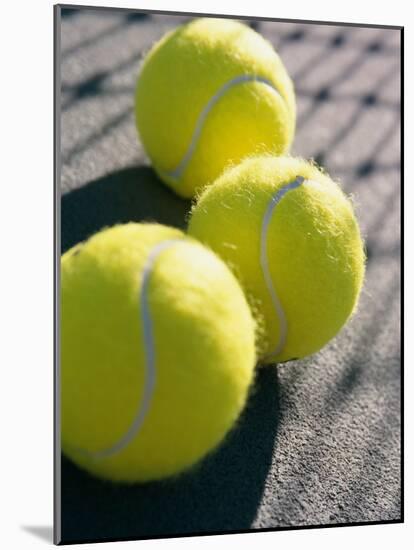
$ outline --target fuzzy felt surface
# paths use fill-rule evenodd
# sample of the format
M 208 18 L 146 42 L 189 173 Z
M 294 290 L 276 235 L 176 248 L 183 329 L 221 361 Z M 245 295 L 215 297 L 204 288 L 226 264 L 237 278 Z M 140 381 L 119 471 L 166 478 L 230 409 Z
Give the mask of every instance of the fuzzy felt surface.
M 136 92 L 136 117 L 141 140 L 159 175 L 181 196 L 190 197 L 207 184 L 212 182 L 229 163 L 234 163 L 254 152 L 267 151 L 280 154 L 288 150 L 292 141 L 295 125 L 295 101 L 292 83 L 279 57 L 269 42 L 244 24 L 226 20 L 204 18 L 192 22 L 163 37 L 152 49 L 145 60 L 138 80 Z M 262 82 L 241 82 L 227 90 L 209 110 L 187 167 L 176 181 L 164 174 L 176 168 L 190 146 L 198 120 L 211 99 L 227 82 L 244 75 L 260 77 L 269 81 L 274 88 Z
M 253 377 L 255 362 L 254 323 L 244 295 L 235 278 L 218 257 L 174 228 L 153 224 L 129 223 L 104 230 L 67 252 L 62 259 L 61 290 L 61 349 L 62 443 L 64 452 L 80 465 L 98 476 L 120 481 L 148 481 L 179 473 L 194 464 L 218 445 L 236 421 L 245 403 Z M 142 425 L 119 450 L 105 457 L 94 456 L 117 443 L 132 425 L 141 404 L 148 397 L 149 403 Z M 148 276 L 148 283 L 142 292 L 143 273 L 153 248 L 163 242 L 172 243 L 156 257 Z M 149 359 L 150 354 L 154 356 L 154 389 L 148 395 Z M 148 319 L 142 318 L 142 309 L 148 303 Z M 151 341 L 145 331 L 151 330 Z
M 272 352 L 280 338 L 281 321 L 276 312 L 264 275 L 260 257 L 261 241 L 265 237 L 266 260 L 272 285 L 279 299 L 286 319 L 287 335 L 280 351 L 271 360 L 280 362 L 309 355 L 319 350 L 340 330 L 356 307 L 364 276 L 364 253 L 358 225 L 350 202 L 335 183 L 308 162 L 296 158 L 263 156 L 250 158 L 226 172 L 202 193 L 193 209 L 189 225 L 189 233 L 210 247 L 232 267 L 263 321 L 263 331 L 260 335 L 259 346 L 263 359 Z M 263 234 L 263 221 L 270 203 L 279 190 L 299 176 L 304 177 L 304 183 L 284 196 L 271 215 L 267 233 Z

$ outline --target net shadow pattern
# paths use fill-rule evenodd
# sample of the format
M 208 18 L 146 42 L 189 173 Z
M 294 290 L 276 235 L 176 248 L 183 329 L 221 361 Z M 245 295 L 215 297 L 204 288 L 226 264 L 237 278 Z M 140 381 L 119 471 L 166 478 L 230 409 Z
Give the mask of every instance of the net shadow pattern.
M 401 248 L 400 243 L 401 189 L 401 38 L 399 30 L 348 27 L 251 20 L 246 22 L 274 44 L 294 81 L 297 100 L 297 130 L 292 153 L 313 159 L 330 173 L 353 198 L 366 244 L 367 276 L 358 311 L 346 328 L 323 351 L 308 359 L 271 367 L 258 375 L 251 399 L 239 425 L 221 450 L 193 473 L 168 483 L 125 489 L 93 480 L 64 458 L 62 472 L 62 523 L 64 540 L 73 541 L 160 536 L 173 534 L 208 533 L 297 526 L 386 521 L 397 521 L 401 518 L 400 381 Z M 133 111 L 134 90 L 142 56 L 163 33 L 190 19 L 184 16 L 64 9 L 61 26 L 61 227 L 63 251 L 103 227 L 125 221 L 157 221 L 184 228 L 191 205 L 166 190 L 150 167 L 136 133 Z

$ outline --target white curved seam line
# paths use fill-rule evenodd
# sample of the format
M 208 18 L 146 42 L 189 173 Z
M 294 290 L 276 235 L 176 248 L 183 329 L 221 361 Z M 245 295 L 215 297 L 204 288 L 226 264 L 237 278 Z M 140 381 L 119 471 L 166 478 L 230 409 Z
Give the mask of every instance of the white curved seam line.
M 163 171 L 163 175 L 177 181 L 183 174 L 194 153 L 197 144 L 199 139 L 205 122 L 210 112 L 214 106 L 221 98 L 225 94 L 233 87 L 239 84 L 247 82 L 257 82 L 265 84 L 272 88 L 279 96 L 283 98 L 279 91 L 271 81 L 263 77 L 250 75 L 242 75 L 232 79 L 224 84 L 210 99 L 199 115 L 189 146 L 186 152 L 176 168 L 171 171 Z
M 264 359 L 270 359 L 280 353 L 284 348 L 286 341 L 288 328 L 287 323 L 286 316 L 281 303 L 274 286 L 269 267 L 267 248 L 267 243 L 268 229 L 273 215 L 279 203 L 288 192 L 299 187 L 306 180 L 301 176 L 297 176 L 294 180 L 281 188 L 275 193 L 271 199 L 263 219 L 260 244 L 260 262 L 263 275 L 269 293 L 277 316 L 279 321 L 280 329 L 279 339 L 273 351 L 268 354 Z
M 143 394 L 141 402 L 136 414 L 129 428 L 123 436 L 115 444 L 108 448 L 100 451 L 94 452 L 85 451 L 87 455 L 94 459 L 103 459 L 114 455 L 122 450 L 129 445 L 131 441 L 135 438 L 143 424 L 150 407 L 156 383 L 156 374 L 155 361 L 156 361 L 153 329 L 148 299 L 148 288 L 155 261 L 162 252 L 171 246 L 183 240 L 181 239 L 171 239 L 161 242 L 153 247 L 144 266 L 141 286 L 139 291 L 140 317 L 143 329 L 143 342 L 145 353 L 145 378 Z

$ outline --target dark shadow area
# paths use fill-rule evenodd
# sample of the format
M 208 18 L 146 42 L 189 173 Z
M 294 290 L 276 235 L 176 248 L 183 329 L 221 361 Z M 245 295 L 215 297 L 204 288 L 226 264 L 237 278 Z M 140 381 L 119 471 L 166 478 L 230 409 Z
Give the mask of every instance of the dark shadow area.
M 75 16 L 80 14 L 81 10 L 82 12 L 83 10 L 75 8 L 62 8 L 61 11 L 61 18 L 65 18 L 67 19 Z
M 250 26 L 250 28 L 251 28 L 257 32 L 260 32 L 261 22 L 262 21 L 256 20 L 249 20 L 251 21 L 246 21 L 244 22 Z
M 327 393 L 325 400 L 325 405 L 323 409 L 327 416 L 331 414 L 333 418 L 337 410 L 346 405 L 347 401 L 349 401 L 353 392 L 361 386 L 362 380 L 364 373 L 364 365 L 356 359 L 345 364 L 333 386 L 331 387 Z
M 118 91 L 122 93 L 128 92 L 134 95 L 134 87 L 105 88 L 105 80 L 109 77 L 113 78 L 122 71 L 127 70 L 136 65 L 141 58 L 143 50 L 146 46 L 142 46 L 138 50 L 134 52 L 121 62 L 104 71 L 99 71 L 76 83 L 69 84 L 62 81 L 60 89 L 71 97 L 62 103 L 61 107 L 62 111 L 66 111 L 78 101 L 86 98 L 97 97 L 104 97 L 104 95 L 112 95 Z
M 383 196 L 381 205 L 372 216 L 368 227 L 369 235 L 375 236 L 379 233 L 386 223 L 388 218 L 393 215 L 393 213 L 397 211 L 401 199 L 399 191 L 398 193 L 392 188 Z M 376 239 L 375 245 L 381 245 L 381 242 Z M 371 249 L 374 250 L 374 243 L 372 239 L 371 244 Z M 396 227 L 397 235 L 399 237 L 399 231 Z
M 90 76 L 79 84 L 74 91 L 74 101 L 88 97 L 95 96 L 100 93 L 103 81 L 107 78 L 108 74 L 106 71 L 100 71 Z
M 122 30 L 125 26 L 125 21 L 116 21 L 115 24 L 108 28 L 106 28 L 94 35 L 95 36 L 88 37 L 74 45 L 66 49 L 61 52 L 62 58 L 65 58 L 69 56 L 77 53 L 83 49 L 94 45 L 100 41 L 109 37 Z M 83 14 L 87 13 L 87 9 L 78 10 L 66 9 L 62 11 L 62 18 L 63 16 L 63 11 L 68 12 L 75 12 L 66 15 L 66 17 L 73 16 L 74 13 L 78 13 L 82 12 Z M 107 14 L 110 18 L 112 12 L 108 9 Z
M 384 46 L 380 41 L 375 41 L 367 45 L 366 50 L 366 52 L 373 54 L 381 52 L 383 50 Z
M 118 129 L 132 114 L 132 110 L 129 106 L 128 108 L 108 120 L 97 130 L 93 132 L 82 141 L 76 144 L 62 159 L 63 164 L 70 164 L 75 156 L 85 151 L 86 149 L 91 148 L 106 135 Z M 69 104 L 64 107 L 68 108 Z
M 62 111 L 68 110 L 75 103 L 86 98 L 95 97 L 101 94 L 104 82 L 108 75 L 106 71 L 101 71 L 90 76 L 86 79 L 75 85 L 67 86 L 63 84 L 61 88 L 63 92 L 70 92 L 70 98 L 62 103 L 61 107 Z
M 38 538 L 47 542 L 51 544 L 53 543 L 53 526 L 22 526 L 22 529 Z
M 273 367 L 258 368 L 256 380 L 247 405 L 236 427 L 218 449 L 190 471 L 171 480 L 132 486 L 118 485 L 96 479 L 80 470 L 63 456 L 62 461 L 62 541 L 67 543 L 111 539 L 142 538 L 195 533 L 208 533 L 246 530 L 250 528 L 262 498 L 265 481 L 270 467 L 275 446 L 279 421 L 279 390 L 277 370 Z
M 306 33 L 304 29 L 298 29 L 286 34 L 283 39 L 286 41 L 291 42 L 296 42 L 303 41 L 306 37 Z
M 303 113 L 298 122 L 298 128 L 302 128 L 316 115 L 318 110 L 328 101 L 338 102 L 343 101 L 358 100 L 360 111 L 356 110 L 351 122 L 347 124 L 345 131 L 341 129 L 338 136 L 333 139 L 335 146 L 355 128 L 365 110 L 379 105 L 386 106 L 399 113 L 399 105 L 382 100 L 373 92 L 368 94 L 356 95 L 353 96 L 348 94 L 338 96 L 334 90 L 345 79 L 344 74 L 348 79 L 365 61 L 365 56 L 358 58 L 350 65 L 345 73 L 336 77 L 323 87 L 315 92 L 311 93 L 298 87 L 297 90 L 298 96 L 312 97 L 313 103 L 304 114 Z M 390 81 L 399 68 L 393 65 L 390 70 L 386 73 L 376 82 L 372 86 L 374 90 L 380 90 Z
M 190 208 L 190 201 L 181 199 L 165 186 L 159 179 L 151 168 L 143 166 L 127 168 L 100 178 L 63 195 L 61 199 L 61 244 L 63 252 L 77 243 L 84 240 L 94 233 L 104 227 L 131 221 L 138 221 L 157 222 L 185 229 L 186 225 L 186 218 Z
M 369 268 L 372 259 L 377 259 L 386 258 L 401 261 L 401 245 L 399 241 L 394 243 L 390 246 L 385 246 L 383 247 L 379 246 L 374 242 L 372 242 L 372 249 L 370 241 L 366 246 L 367 264 Z
M 125 19 L 126 23 L 128 24 L 139 23 L 145 20 L 147 20 L 151 17 L 151 13 L 139 12 L 131 12 L 126 14 Z
M 320 167 L 318 168 L 323 168 L 323 167 L 325 163 L 325 152 L 322 151 L 318 153 L 313 157 L 314 162 Z
M 95 45 L 101 41 L 109 38 L 123 31 L 128 26 L 135 25 L 139 25 L 143 23 L 148 23 L 148 19 L 155 16 L 150 13 L 140 12 L 131 12 L 126 14 L 122 20 L 116 22 L 111 27 L 106 28 L 92 36 L 88 37 L 74 45 L 62 51 L 62 59 L 78 53 L 81 50 Z M 67 18 L 81 12 L 83 13 L 87 13 L 88 9 L 64 9 L 62 11 L 62 16 Z M 189 17 L 181 17 L 177 14 L 177 25 L 186 21 Z M 110 18 L 112 10 L 109 7 L 106 12 L 102 11 L 101 13 L 106 13 Z
M 333 37 L 332 38 L 330 42 L 330 47 L 333 48 L 339 48 L 343 46 L 347 43 L 348 38 L 346 34 L 340 31 L 338 34 Z
M 364 178 L 368 176 L 373 173 L 376 169 L 375 164 L 373 160 L 367 160 L 365 161 L 364 161 L 355 168 L 355 175 L 359 178 Z

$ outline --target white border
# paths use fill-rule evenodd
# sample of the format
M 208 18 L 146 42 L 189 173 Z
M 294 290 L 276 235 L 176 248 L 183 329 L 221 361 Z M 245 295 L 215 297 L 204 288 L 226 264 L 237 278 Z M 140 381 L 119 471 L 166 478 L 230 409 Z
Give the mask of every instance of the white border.
M 52 213 L 53 90 L 52 75 L 53 43 L 52 38 L 53 2 L 49 0 L 19 0 L 4 2 L 1 9 L 0 49 L 2 60 L 1 114 L 2 154 L 0 213 L 2 248 L 1 320 L 2 324 L 1 367 L 1 414 L 2 438 L 1 467 L 1 545 L 6 549 L 44 547 L 45 541 L 23 530 L 22 526 L 52 526 L 52 402 L 53 334 L 52 279 L 53 251 Z M 281 2 L 212 0 L 195 2 L 191 0 L 116 0 L 89 0 L 88 5 L 230 14 L 347 22 L 406 25 L 406 60 L 413 61 L 411 3 L 401 0 L 374 3 L 352 0 L 329 2 L 322 0 Z M 391 547 L 408 548 L 408 530 L 412 531 L 412 472 L 413 456 L 411 439 L 406 446 L 406 525 L 373 526 L 212 537 L 163 540 L 140 542 L 140 547 L 175 549 L 194 546 L 208 548 L 248 547 L 258 543 L 265 548 L 303 548 L 332 549 L 373 547 L 387 550 Z M 413 388 L 412 355 L 407 348 L 405 377 L 406 393 L 410 398 Z M 414 177 L 408 162 L 406 172 L 406 205 L 413 205 Z M 413 398 L 407 400 L 406 439 L 413 430 Z M 406 74 L 406 98 L 414 97 L 411 74 Z M 406 240 L 413 243 L 413 216 L 407 220 Z M 105 549 L 133 547 L 137 542 L 105 544 Z M 406 280 L 412 281 L 411 255 L 407 249 Z M 407 285 L 407 311 L 413 310 L 412 285 Z M 407 101 L 406 120 L 411 121 L 411 102 Z M 410 152 L 412 144 L 407 138 L 405 148 Z

